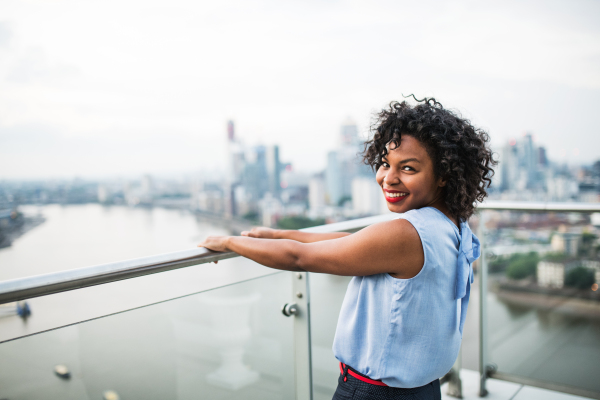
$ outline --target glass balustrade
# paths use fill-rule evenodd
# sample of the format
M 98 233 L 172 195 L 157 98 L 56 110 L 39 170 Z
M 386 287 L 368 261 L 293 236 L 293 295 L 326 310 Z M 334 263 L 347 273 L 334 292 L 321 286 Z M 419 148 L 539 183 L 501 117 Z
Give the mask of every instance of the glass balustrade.
M 347 277 L 322 274 L 310 274 L 311 306 L 311 333 L 313 392 L 313 400 L 330 400 L 336 388 L 339 375 L 339 363 L 333 355 L 332 346 L 339 314 L 344 296 L 351 277 Z
M 295 399 L 294 376 L 293 318 L 285 318 L 280 307 L 292 297 L 290 272 L 276 272 L 269 275 L 183 297 L 154 304 L 0 343 L 0 399 L 198 399 Z
M 308 354 L 307 318 L 302 275 L 269 270 L 241 257 L 210 265 L 204 265 L 33 299 L 31 316 L 24 319 L 9 306 L 0 319 L 0 399 L 111 399 L 144 398 L 279 399 L 308 398 L 308 367 L 298 361 Z M 482 211 L 483 233 L 477 216 L 471 222 L 483 244 L 488 274 L 481 274 L 479 261 L 474 267 L 484 280 L 484 351 L 486 362 L 498 368 L 491 376 L 576 393 L 600 394 L 597 363 L 600 356 L 600 240 L 589 213 L 550 213 L 488 210 Z M 330 399 L 336 388 L 339 369 L 331 350 L 340 309 L 350 278 L 310 273 L 310 335 L 312 366 L 312 395 L 314 400 Z M 475 282 L 463 339 L 463 367 L 474 369 L 478 352 L 477 315 L 480 286 Z M 289 319 L 282 314 L 281 306 L 297 301 L 300 311 Z
M 600 369 L 597 364 L 600 359 L 600 292 L 597 287 L 600 282 L 600 245 L 598 239 L 598 228 L 591 224 L 590 214 L 574 213 L 540 213 L 505 211 L 484 211 L 486 233 L 484 250 L 488 269 L 487 294 L 488 362 L 496 365 L 498 378 L 503 375 L 517 377 L 542 384 L 563 385 L 600 394 Z

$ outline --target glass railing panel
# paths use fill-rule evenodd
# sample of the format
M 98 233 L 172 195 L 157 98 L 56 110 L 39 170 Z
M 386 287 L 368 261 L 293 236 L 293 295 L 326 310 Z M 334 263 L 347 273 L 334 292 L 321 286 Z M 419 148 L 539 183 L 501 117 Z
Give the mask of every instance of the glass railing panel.
M 580 389 L 600 394 L 598 361 L 600 357 L 600 292 L 598 288 L 600 277 L 600 228 L 593 225 L 589 214 L 571 213 L 535 213 L 504 211 L 485 211 L 486 224 L 485 253 L 487 258 L 488 276 L 487 316 L 489 361 L 497 366 L 498 372 L 531 380 Z
M 104 398 L 139 399 L 294 399 L 293 319 L 282 315 L 281 306 L 290 300 L 291 278 L 289 272 L 279 272 L 270 275 L 191 295 L 6 342 L 0 344 L 0 398 L 13 399 L 100 399 Z M 66 367 L 67 377 L 61 367 Z
M 216 265 L 212 263 L 198 265 L 106 284 L 26 300 L 31 309 L 31 315 L 25 320 L 15 316 L 3 318 L 0 311 L 0 342 L 23 336 L 29 335 L 103 316 L 179 297 L 270 274 L 275 271 L 245 258 L 238 257 L 221 261 Z
M 327 400 L 331 399 L 336 388 L 339 375 L 339 369 L 338 362 L 333 355 L 332 346 L 339 314 L 345 293 L 351 277 L 346 277 L 323 274 L 310 274 L 311 306 L 311 334 L 312 356 L 313 396 L 314 400 Z

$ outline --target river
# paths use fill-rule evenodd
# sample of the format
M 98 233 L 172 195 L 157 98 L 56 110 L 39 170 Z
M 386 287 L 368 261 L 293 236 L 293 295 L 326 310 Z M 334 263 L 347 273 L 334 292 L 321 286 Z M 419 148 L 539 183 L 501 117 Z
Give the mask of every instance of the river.
M 122 206 L 110 206 L 106 207 L 96 204 L 74 205 L 23 206 L 19 209 L 26 215 L 42 214 L 46 218 L 46 222 L 36 227 L 16 240 L 11 247 L 0 249 L 0 280 L 4 280 L 110 262 L 187 249 L 193 247 L 209 234 L 225 234 L 226 230 L 218 226 L 197 220 L 194 215 L 186 211 L 157 208 L 133 208 Z

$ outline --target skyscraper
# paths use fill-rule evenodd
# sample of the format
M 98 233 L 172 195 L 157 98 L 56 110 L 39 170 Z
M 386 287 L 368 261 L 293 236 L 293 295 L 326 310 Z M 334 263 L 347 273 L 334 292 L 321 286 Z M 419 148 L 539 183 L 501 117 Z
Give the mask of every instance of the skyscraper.
M 544 189 L 545 185 L 545 170 L 548 165 L 545 148 L 536 146 L 530 133 L 526 133 L 520 140 L 511 139 L 502 149 L 499 168 L 501 169 L 501 182 L 500 189 L 504 191 L 515 191 Z
M 273 197 L 278 199 L 280 197 L 281 189 L 281 172 L 283 167 L 280 161 L 279 154 L 279 145 L 267 146 L 266 159 L 266 165 L 269 183 L 268 187 L 268 191 L 272 194 Z
M 358 129 L 356 125 L 352 120 L 348 118 L 341 127 L 341 142 L 343 146 L 354 145 L 358 144 L 359 140 L 358 133 Z
M 227 161 L 224 186 L 224 194 L 225 212 L 226 216 L 230 216 L 237 215 L 235 193 L 235 188 L 239 185 L 245 164 L 243 148 L 235 136 L 235 126 L 233 121 L 230 119 L 227 123 L 226 150 L 227 154 Z
M 352 198 L 352 181 L 355 177 L 362 176 L 374 177 L 369 168 L 362 163 L 360 153 L 362 150 L 362 144 L 359 138 L 357 125 L 348 119 L 341 127 L 340 132 L 340 141 L 341 145 L 335 150 L 328 153 L 327 166 L 325 177 L 327 188 L 327 194 L 329 205 L 340 205 L 341 200 Z
M 246 153 L 245 163 L 242 181 L 242 184 L 250 201 L 257 202 L 262 198 L 269 188 L 269 177 L 267 165 L 267 150 L 265 146 L 260 145 L 249 149 Z

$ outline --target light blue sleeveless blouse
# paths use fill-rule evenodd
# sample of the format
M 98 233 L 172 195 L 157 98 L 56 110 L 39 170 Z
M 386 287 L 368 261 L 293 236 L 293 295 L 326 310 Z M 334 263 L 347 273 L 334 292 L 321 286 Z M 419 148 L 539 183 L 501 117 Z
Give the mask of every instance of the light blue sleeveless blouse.
M 473 277 L 472 263 L 480 256 L 479 241 L 466 222 L 461 222 L 460 229 L 440 211 L 430 206 L 400 214 L 398 218 L 407 220 L 414 226 L 420 237 L 423 248 L 425 261 L 422 269 L 415 277 L 408 279 L 397 279 L 386 273 L 353 278 L 349 284 L 341 309 L 333 346 L 333 352 L 337 359 L 372 379 L 381 380 L 389 386 L 404 388 L 419 387 L 441 377 L 451 369 L 459 351 Z

